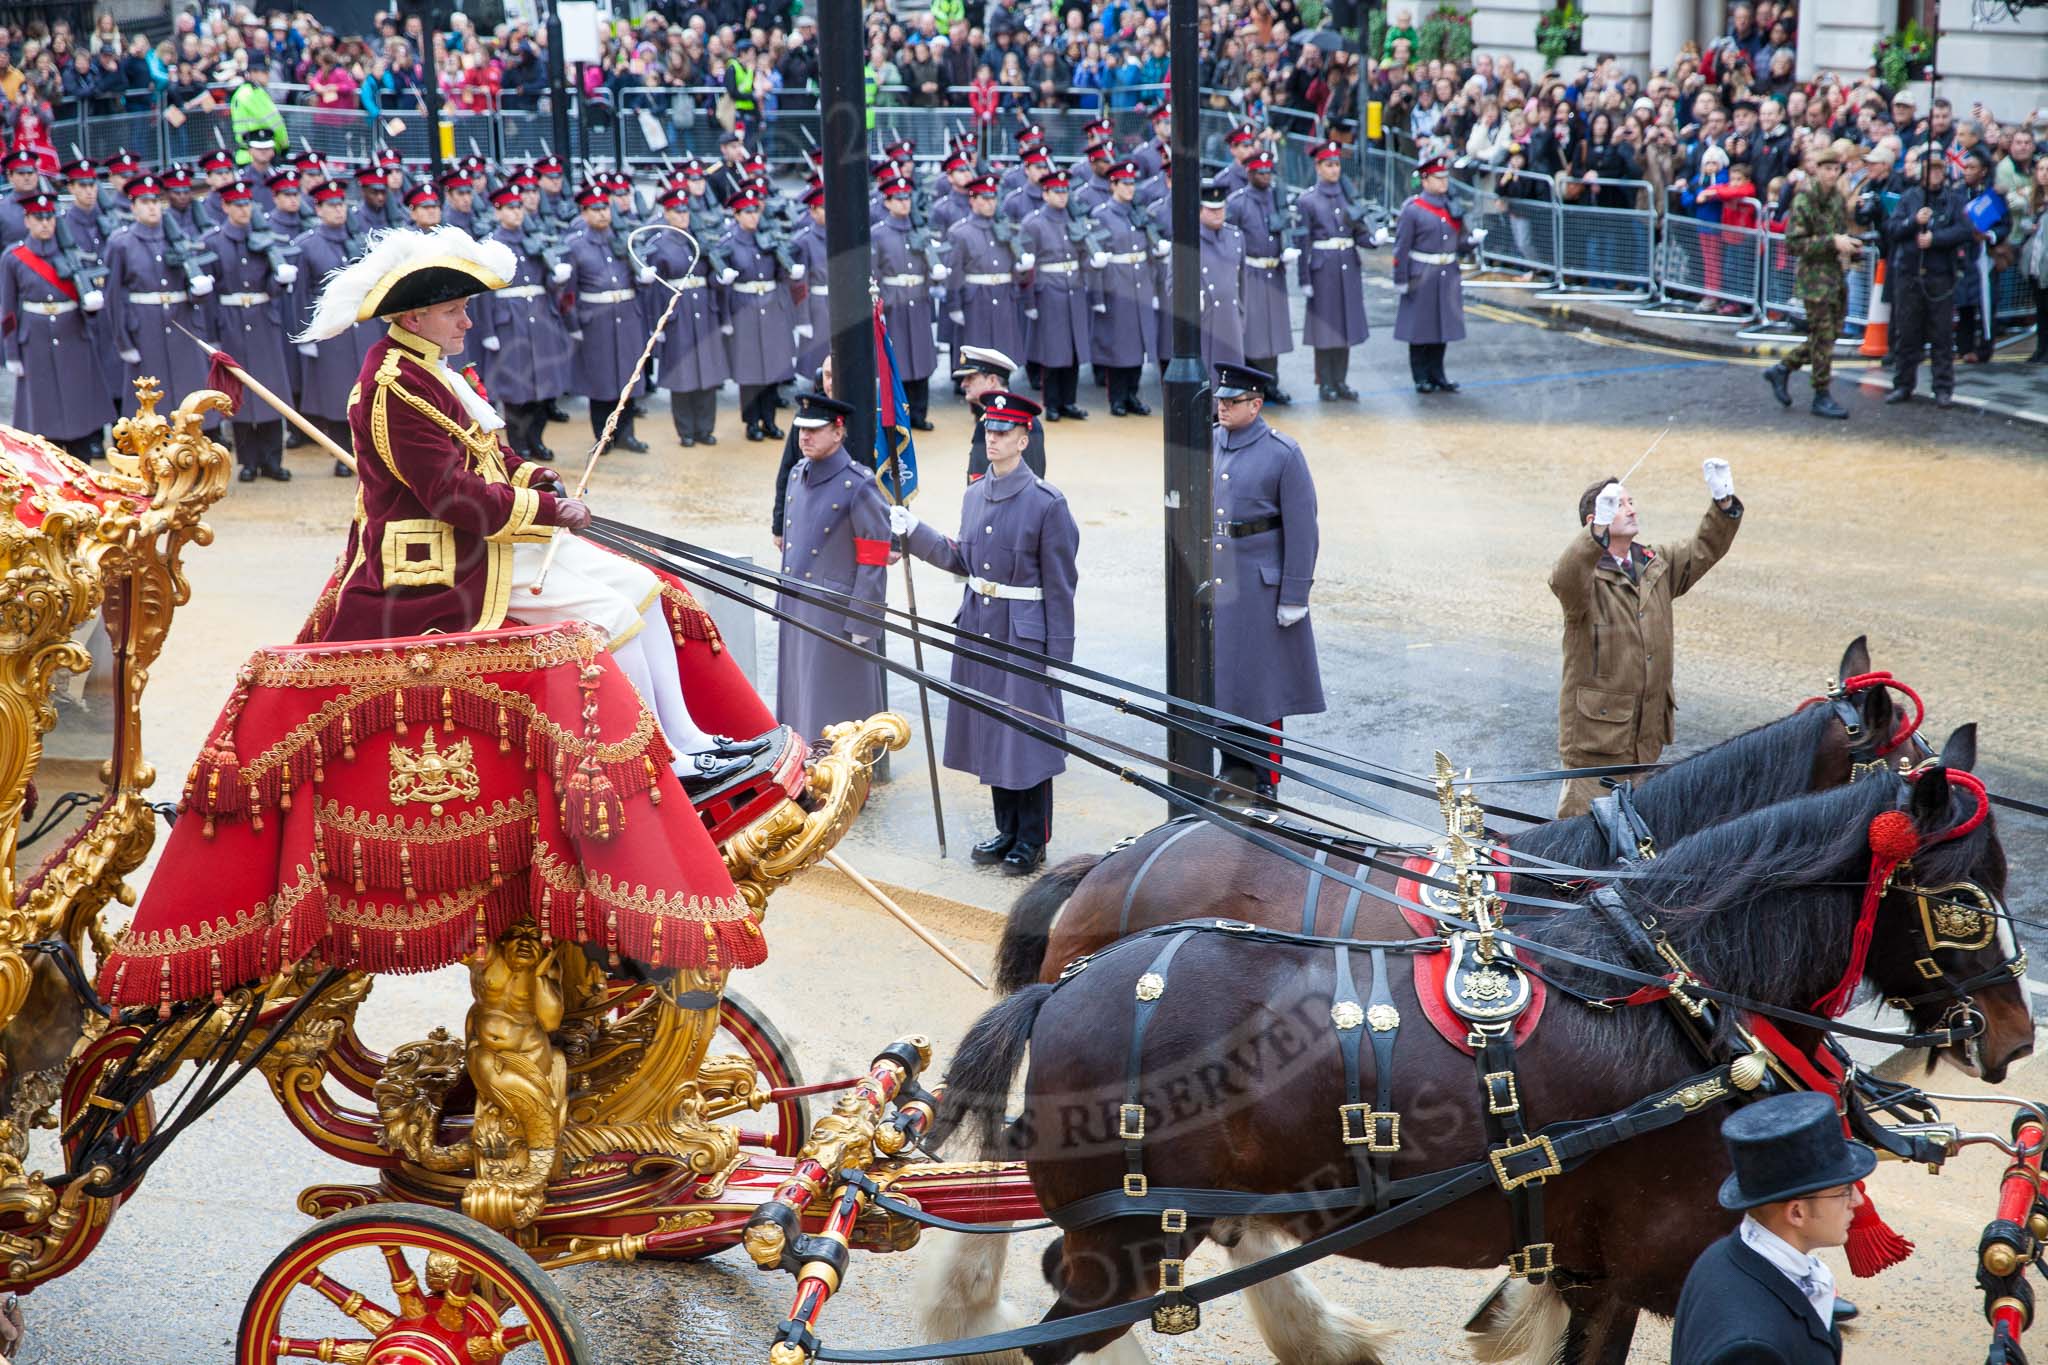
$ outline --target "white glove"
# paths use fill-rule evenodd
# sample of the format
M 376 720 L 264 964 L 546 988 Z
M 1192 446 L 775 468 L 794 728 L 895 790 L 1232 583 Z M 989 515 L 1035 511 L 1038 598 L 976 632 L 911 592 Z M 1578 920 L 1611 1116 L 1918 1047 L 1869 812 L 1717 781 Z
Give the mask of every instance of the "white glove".
M 1276 614 L 1277 624 L 1281 627 L 1291 627 L 1306 618 L 1309 609 L 1306 605 L 1292 606 L 1283 604 L 1278 606 Z
M 814 336 L 814 326 L 808 323 L 798 325 L 795 329 L 795 335 L 800 338 L 804 339 L 808 339 Z
M 1315 286 L 1311 283 L 1305 284 L 1302 288 L 1303 296 L 1308 299 L 1313 299 L 1315 295 Z
M 1280 258 L 1283 264 L 1292 264 L 1299 260 L 1301 253 L 1300 248 L 1295 246 L 1288 246 L 1282 252 Z
M 9 359 L 5 363 L 5 369 L 7 373 L 18 378 L 25 376 L 25 367 L 21 361 Z
M 892 536 L 908 536 L 920 522 L 908 507 L 899 504 L 889 507 L 889 519 Z
M 1482 228 L 1473 229 L 1469 234 L 1475 249 L 1482 248 L 1488 234 L 1488 229 Z
M 1703 461 L 1703 473 L 1710 496 L 1716 502 L 1732 497 L 1734 491 L 1730 463 L 1724 459 L 1710 458 Z
M 500 339 L 496 336 L 488 336 L 482 339 L 482 346 L 484 350 L 494 352 L 499 351 L 501 344 Z
M 126 365 L 139 365 L 142 360 L 139 351 L 132 349 L 119 351 L 119 357 Z
M 948 319 L 957 326 L 964 325 L 964 310 L 953 310 L 948 313 Z
M 572 330 L 570 333 L 572 340 L 581 341 L 584 339 L 584 331 L 580 330 Z
M 1089 260 L 1090 269 L 1100 270 L 1106 268 L 1109 263 L 1109 257 L 1107 253 L 1098 251 L 1092 254 Z
M 1027 272 L 1035 268 L 1035 254 L 1027 252 L 1019 256 L 1016 261 L 1016 270 L 1020 272 Z
M 1107 310 L 1106 303 L 1099 302 L 1092 305 L 1092 312 L 1099 314 L 1106 314 Z
M 280 285 L 287 286 L 293 284 L 298 276 L 298 268 L 289 262 L 278 264 L 273 273 L 275 281 Z
M 89 289 L 84 294 L 80 304 L 86 313 L 94 313 L 100 311 L 104 305 L 104 293 L 97 289 Z
M 807 275 L 807 266 L 800 263 L 791 267 L 789 271 L 789 278 L 793 281 L 801 281 Z
M 734 335 L 734 327 L 730 322 L 723 324 L 720 328 L 720 334 L 728 337 Z
M 874 638 L 873 636 L 852 635 L 848 637 L 851 643 L 863 648 L 871 646 Z
M 930 278 L 935 281 L 943 281 L 950 277 L 950 270 L 945 264 L 933 264 L 930 268 Z
M 1370 240 L 1374 246 L 1385 246 L 1391 244 L 1394 239 L 1393 233 L 1384 226 L 1375 230 Z
M 574 271 L 573 266 L 565 261 L 556 263 L 553 267 L 551 274 L 553 282 L 558 284 L 565 283 L 573 277 Z
M 296 349 L 299 354 L 310 357 L 318 357 L 318 348 L 314 343 L 308 342 L 297 343 Z
M 214 286 L 214 279 L 209 273 L 190 277 L 189 292 L 193 297 L 203 297 L 212 293 Z
M 1162 259 L 1168 256 L 1171 250 L 1171 244 L 1169 240 L 1163 239 L 1153 245 L 1152 256 Z
M 1028 320 L 1036 320 L 1039 316 L 1039 310 L 1034 308 L 1025 310 L 1024 315 Z
M 721 285 L 730 285 L 739 277 L 736 269 L 729 267 L 720 272 L 718 278 Z
M 1618 483 L 1610 483 L 1596 495 L 1594 515 L 1594 526 L 1604 529 L 1611 524 L 1618 512 L 1622 489 Z
M 654 283 L 658 277 L 655 268 L 651 266 L 646 266 L 639 269 L 636 275 L 637 283 L 644 285 Z

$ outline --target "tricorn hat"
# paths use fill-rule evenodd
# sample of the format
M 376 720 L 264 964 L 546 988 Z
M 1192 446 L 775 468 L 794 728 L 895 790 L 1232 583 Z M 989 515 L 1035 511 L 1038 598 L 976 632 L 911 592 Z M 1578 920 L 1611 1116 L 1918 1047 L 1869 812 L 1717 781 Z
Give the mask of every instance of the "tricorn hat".
M 1809 1091 L 1762 1099 L 1734 1113 L 1722 1124 L 1722 1134 L 1735 1168 L 1719 1189 L 1719 1202 L 1725 1209 L 1742 1210 L 1788 1200 L 1864 1179 L 1876 1166 L 1876 1154 L 1869 1146 L 1846 1139 L 1834 1102 L 1827 1096 Z

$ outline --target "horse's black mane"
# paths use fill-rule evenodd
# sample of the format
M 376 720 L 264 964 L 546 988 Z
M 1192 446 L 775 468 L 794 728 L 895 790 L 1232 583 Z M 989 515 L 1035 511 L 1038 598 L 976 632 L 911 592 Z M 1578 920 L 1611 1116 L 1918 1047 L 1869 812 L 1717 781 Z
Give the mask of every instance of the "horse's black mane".
M 1809 792 L 1814 761 L 1833 714 L 1829 708 L 1815 705 L 1749 730 L 1675 763 L 1636 788 L 1634 803 L 1662 848 L 1694 832 Z M 1590 814 L 1551 822 L 1510 837 L 1510 852 L 1524 852 L 1580 868 L 1600 868 L 1611 862 L 1606 842 Z

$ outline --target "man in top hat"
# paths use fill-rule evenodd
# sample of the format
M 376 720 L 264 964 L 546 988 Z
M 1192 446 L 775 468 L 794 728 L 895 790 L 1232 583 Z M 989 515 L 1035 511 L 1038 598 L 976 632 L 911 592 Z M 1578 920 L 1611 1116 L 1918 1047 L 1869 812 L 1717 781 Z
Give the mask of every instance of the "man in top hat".
M 970 445 L 967 476 L 970 483 L 980 480 L 988 473 L 989 461 L 984 420 L 986 403 L 991 396 L 1007 392 L 1015 367 L 1014 362 L 1004 353 L 986 347 L 966 346 L 961 349 L 961 362 L 952 374 L 976 419 Z M 1043 429 L 1036 420 L 1026 430 L 1024 459 L 1034 474 L 1042 478 L 1046 468 Z
M 1907 189 L 1886 223 L 1891 249 L 1886 288 L 1893 302 L 1893 384 L 1886 403 L 1906 403 L 1915 390 L 1923 348 L 1928 351 L 1937 406 L 1947 407 L 1953 404 L 1955 349 L 1956 295 L 1963 248 L 1976 237 L 1967 209 L 1968 199 L 1959 187 L 1948 182 L 1946 152 L 1941 144 L 1929 142 L 1922 157 L 1920 182 Z
M 411 189 L 404 197 L 404 204 L 410 219 L 410 226 L 417 230 L 425 232 L 442 225 L 442 204 L 440 194 L 433 184 L 424 181 Z
M 935 307 L 928 248 L 931 237 L 912 222 L 913 185 L 901 175 L 885 180 L 879 188 L 886 216 L 872 231 L 873 267 L 879 285 L 884 321 L 904 388 L 911 426 L 918 431 L 932 430 L 928 418 L 930 377 L 938 366 L 933 324 Z
M 1847 273 L 1863 248 L 1855 233 L 1851 207 L 1839 188 L 1844 158 L 1833 146 L 1823 146 L 1813 153 L 1813 174 L 1794 198 L 1785 234 L 1785 249 L 1795 262 L 1795 285 L 1806 315 L 1806 338 L 1763 374 L 1774 396 L 1782 405 L 1790 407 L 1789 376 L 1800 367 L 1809 366 L 1813 393 L 1811 411 L 1816 416 L 1840 420 L 1850 415 L 1830 394 L 1833 354 L 1847 305 Z
M 6 168 L 9 191 L 0 201 L 0 248 L 25 239 L 27 229 L 23 207 L 25 199 L 40 192 L 40 164 L 34 151 L 26 146 L 17 146 L 0 161 Z
M 209 368 L 207 357 L 197 345 L 176 330 L 180 325 L 201 338 L 209 334 L 204 299 L 214 288 L 214 279 L 201 265 L 182 268 L 166 258 L 175 258 L 166 230 L 166 206 L 162 182 L 150 175 L 133 177 L 127 187 L 136 221 L 112 234 L 105 245 L 106 280 L 103 287 L 112 343 L 125 367 L 117 394 L 124 416 L 135 412 L 134 379 L 154 375 L 167 395 L 184 395 L 204 386 Z
M 1263 155 L 1271 156 L 1261 146 L 1256 127 L 1248 123 L 1235 125 L 1226 136 L 1226 143 L 1232 159 L 1213 176 L 1214 181 L 1223 185 L 1228 193 L 1233 194 L 1250 183 L 1250 163 L 1255 156 Z
M 1246 241 L 1241 231 L 1227 223 L 1227 188 L 1213 180 L 1204 183 L 1200 190 L 1199 225 L 1201 265 L 1201 344 L 1204 367 L 1210 371 L 1223 364 L 1241 366 L 1244 362 L 1244 332 L 1247 265 Z
M 1279 357 L 1295 348 L 1287 292 L 1287 267 L 1300 258 L 1300 247 L 1287 242 L 1288 215 L 1273 184 L 1273 158 L 1262 149 L 1242 162 L 1247 183 L 1231 194 L 1226 207 L 1226 220 L 1243 234 L 1246 246 L 1244 345 L 1247 366 L 1277 377 Z M 1275 407 L 1293 402 L 1275 379 L 1266 386 L 1264 402 Z
M 1092 360 L 1106 381 L 1111 416 L 1149 415 L 1151 410 L 1137 395 L 1146 355 L 1156 346 L 1157 314 L 1161 307 L 1155 249 L 1170 246 L 1163 238 L 1156 244 L 1141 224 L 1134 200 L 1138 168 L 1126 161 L 1111 170 L 1112 198 L 1095 212 L 1099 248 L 1088 258 L 1089 288 L 1093 318 L 1089 348 Z
M 962 633 L 1043 653 L 1070 663 L 1074 652 L 1078 526 L 1062 494 L 1027 466 L 1024 452 L 1041 410 L 1035 402 L 1005 390 L 984 394 L 981 420 L 986 432 L 990 476 L 970 483 L 964 495 L 956 539 L 922 523 L 906 506 L 889 509 L 889 531 L 906 538 L 910 554 L 967 579 L 956 622 Z M 974 776 L 991 790 L 997 832 L 971 850 L 975 863 L 1001 864 L 1008 875 L 1029 875 L 1043 864 L 1052 830 L 1053 778 L 1065 769 L 1064 752 L 1030 734 L 967 706 L 954 707 L 947 722 L 944 763 Z M 1036 674 L 1015 674 L 955 655 L 952 680 L 1058 722 L 1063 716 L 1060 690 Z
M 450 366 L 465 348 L 470 298 L 503 286 L 516 267 L 511 249 L 444 227 L 427 233 L 389 233 L 353 264 L 326 281 L 302 338 L 317 344 L 372 320 L 386 323 L 386 334 L 365 355 L 349 417 L 361 480 L 352 543 L 326 640 L 335 641 L 498 628 L 512 612 L 528 624 L 577 619 L 596 625 L 677 755 L 675 770 L 687 783 L 712 784 L 738 770 L 759 743 L 738 745 L 704 733 L 688 715 L 655 579 L 645 568 L 564 535 L 540 592 L 533 591 L 551 539 L 589 524 L 588 507 L 561 494 L 560 473 L 503 449 L 501 421 L 470 376 Z
M 587 398 L 592 435 L 601 434 L 615 406 L 622 408 L 613 440 L 627 451 L 644 452 L 650 447 L 635 435 L 632 400 L 644 392 L 644 374 L 629 393 L 623 392 L 648 339 L 648 326 L 635 288 L 655 281 L 653 269 L 634 265 L 624 235 L 613 230 L 610 197 L 600 188 L 590 184 L 577 195 L 584 228 L 568 239 L 564 257 L 572 268 L 574 358 L 571 391 Z
M 784 434 L 773 418 L 777 387 L 796 378 L 797 336 L 790 282 L 808 278 L 808 267 L 799 261 L 787 267 L 759 235 L 763 201 L 750 187 L 734 197 L 728 205 L 734 217 L 718 247 L 733 277 L 724 284 L 726 319 L 722 329 L 729 340 L 732 375 L 739 387 L 740 405 L 747 440 L 782 439 Z
M 343 449 L 349 449 L 348 417 L 349 399 L 364 357 L 385 330 L 373 321 L 367 321 L 317 344 L 303 340 L 294 342 L 299 361 L 299 409 L 312 423 Z M 322 280 L 361 257 L 367 249 L 366 234 L 352 222 L 345 186 L 339 180 L 325 180 L 307 196 L 313 203 L 317 224 L 295 237 L 300 273 L 293 285 L 291 333 L 295 336 L 311 317 Z M 332 466 L 335 477 L 354 478 L 354 471 L 337 459 Z
M 466 169 L 459 167 L 444 173 L 440 185 L 442 196 L 442 222 L 457 227 L 474 236 L 478 235 L 475 218 L 474 181 Z
M 827 271 L 828 255 L 825 224 L 825 197 L 822 185 L 808 189 L 800 199 L 806 210 L 806 219 L 790 239 L 793 256 L 805 266 L 805 279 L 792 287 L 792 296 L 802 293 L 801 302 L 792 302 L 797 321 L 796 334 L 801 341 L 796 360 L 797 374 L 814 374 L 823 358 L 830 351 L 831 333 Z
M 1039 369 L 1045 422 L 1086 419 L 1088 412 L 1077 405 L 1079 370 L 1089 362 L 1090 304 L 1082 268 L 1081 249 L 1068 232 L 1069 179 L 1064 171 L 1054 171 L 1039 182 L 1044 203 L 1021 224 L 1020 239 L 1037 261 L 1025 297 L 1029 336 L 1026 358 Z M 1039 426 L 1033 425 L 1033 435 L 1043 441 Z M 1042 472 L 1042 451 L 1035 470 Z
M 1301 339 L 1314 350 L 1318 397 L 1324 400 L 1355 400 L 1358 394 L 1347 383 L 1351 349 L 1368 339 L 1369 329 L 1364 303 L 1362 270 L 1356 234 L 1363 229 L 1363 218 L 1349 201 L 1342 183 L 1344 148 L 1336 142 L 1325 142 L 1315 152 L 1317 183 L 1300 195 L 1294 208 L 1308 247 L 1298 262 L 1299 280 L 1308 299 Z
M 669 391 L 672 424 L 683 447 L 717 444 L 714 426 L 718 391 L 731 374 L 721 329 L 726 321 L 726 294 L 715 286 L 708 257 L 676 233 L 651 234 L 646 258 L 661 281 L 682 291 L 656 357 L 658 386 Z M 666 223 L 685 231 L 691 230 L 690 196 L 683 188 L 673 188 L 660 201 Z
M 1459 255 L 1471 251 L 1479 240 L 1453 211 L 1448 198 L 1449 168 L 1445 157 L 1434 157 L 1420 167 L 1421 192 L 1403 205 L 1395 231 L 1393 281 L 1400 292 L 1394 338 L 1408 344 L 1411 379 L 1418 393 L 1455 392 L 1460 388 L 1445 373 L 1446 344 L 1465 339 Z
M 948 314 L 956 328 L 956 356 L 967 346 L 985 347 L 1011 354 L 1022 353 L 1024 340 L 1019 282 L 1028 277 L 1035 260 L 1027 253 L 1020 253 L 996 222 L 997 186 L 993 176 L 979 177 L 968 188 L 970 214 L 947 230 L 945 262 L 948 268 Z
M 786 593 L 778 598 L 777 609 L 789 616 L 779 626 L 776 716 L 814 742 L 828 725 L 869 716 L 885 707 L 881 666 L 833 642 L 842 640 L 869 647 L 880 631 L 876 621 L 849 613 L 857 609 L 878 617 L 887 597 L 886 571 L 890 558 L 888 503 L 867 462 L 854 459 L 845 448 L 845 420 L 852 406 L 818 392 L 799 396 L 793 420 L 802 457 L 788 478 L 784 511 L 781 573 L 819 591 L 821 600 L 806 601 Z
M 506 183 L 490 196 L 496 225 L 487 240 L 502 244 L 514 257 L 515 269 L 504 287 L 479 295 L 475 306 L 482 375 L 486 391 L 504 413 L 506 444 L 519 457 L 548 464 L 555 458 L 543 440 L 551 406 L 569 391 L 572 373 L 572 345 L 558 305 L 563 290 L 574 275 L 574 268 L 565 258 L 552 261 L 529 246 L 522 195 L 518 187 Z
M 115 410 L 91 324 L 104 305 L 103 294 L 70 265 L 83 264 L 77 257 L 63 258 L 57 239 L 58 205 L 55 196 L 38 192 L 21 201 L 27 237 L 0 253 L 0 315 L 11 323 L 0 337 L 0 356 L 14 381 L 13 426 L 48 438 L 78 458 L 88 460 L 100 452 L 103 429 Z
M 218 193 L 224 222 L 207 235 L 203 245 L 216 255 L 217 286 L 211 296 L 212 335 L 249 375 L 277 395 L 291 392 L 286 330 L 294 320 L 290 312 L 290 290 L 298 275 L 298 264 L 250 248 L 254 200 L 249 186 L 235 182 Z M 292 476 L 283 464 L 285 420 L 252 392 L 245 394 L 230 423 L 240 482 L 249 482 L 258 477 L 285 482 Z
M 1312 475 L 1298 442 L 1270 428 L 1262 414 L 1272 375 L 1240 365 L 1220 362 L 1215 368 L 1216 425 L 1213 434 L 1214 584 L 1217 707 L 1277 728 L 1289 716 L 1321 713 L 1325 704 L 1309 602 L 1319 549 L 1318 504 Z M 1223 753 L 1220 772 L 1224 780 L 1270 798 L 1276 775 L 1272 767 L 1237 754 Z M 1246 747 L 1278 756 L 1279 743 L 1256 731 L 1248 733 Z
M 1721 1129 L 1734 1167 L 1718 1193 L 1722 1208 L 1744 1214 L 1736 1229 L 1705 1249 L 1688 1273 L 1677 1308 L 1670 1355 L 1673 1365 L 1835 1365 L 1842 1357 L 1833 1272 L 1815 1252 L 1846 1244 L 1854 1214 L 1864 1201 L 1859 1184 L 1877 1165 L 1873 1149 L 1847 1138 L 1830 1096 L 1801 1091 L 1762 1099 L 1735 1111 Z

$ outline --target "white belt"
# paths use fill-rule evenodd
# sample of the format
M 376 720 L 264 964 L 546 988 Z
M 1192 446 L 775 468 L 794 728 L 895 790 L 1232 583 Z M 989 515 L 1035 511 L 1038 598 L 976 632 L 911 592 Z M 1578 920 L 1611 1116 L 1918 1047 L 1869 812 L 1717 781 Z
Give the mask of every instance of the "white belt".
M 149 305 L 170 306 L 186 302 L 188 298 L 187 293 L 182 291 L 164 291 L 166 292 L 134 293 L 128 295 L 128 302 Z
M 1000 287 L 1014 283 L 1011 274 L 1004 274 L 968 274 L 963 277 L 965 284 L 988 287 Z
M 764 295 L 774 292 L 779 285 L 774 281 L 746 281 L 734 284 L 732 288 L 741 293 L 752 295 Z
M 1060 275 L 1074 273 L 1079 267 L 1079 261 L 1058 261 L 1041 263 L 1037 268 L 1041 273 Z
M 1439 253 L 1409 252 L 1409 259 L 1413 261 L 1436 266 L 1448 266 L 1457 264 L 1457 256 L 1453 253 Z
M 894 288 L 905 288 L 921 286 L 926 282 L 926 276 L 914 274 L 904 275 L 886 276 L 879 280 L 882 286 Z
M 583 302 L 594 304 L 619 304 L 633 302 L 637 296 L 632 289 L 603 291 L 583 295 Z
M 1338 250 L 1351 249 L 1355 247 L 1355 239 L 1348 236 L 1313 240 L 1310 247 L 1315 250 Z
M 970 589 L 977 595 L 988 597 L 997 597 L 1015 600 L 1042 601 L 1044 596 L 1044 588 L 1035 586 L 1021 586 L 998 583 L 970 575 L 966 580 Z
M 495 291 L 500 298 L 515 299 L 521 299 L 537 297 L 543 292 L 543 287 L 536 284 L 531 285 L 513 286 Z
M 77 310 L 78 303 L 71 301 L 53 301 L 51 302 L 24 302 L 21 306 L 25 311 L 51 317 L 61 316 Z
M 218 298 L 221 305 L 239 307 L 251 307 L 263 305 L 271 301 L 271 295 L 263 292 L 225 293 Z
M 1149 258 L 1146 252 L 1112 253 L 1109 258 L 1110 262 L 1115 264 L 1134 265 L 1145 263 Z
M 683 291 L 700 290 L 706 287 L 707 283 L 705 277 L 698 275 L 691 275 L 683 278 L 679 283 L 678 288 Z
M 1250 267 L 1260 269 L 1270 269 L 1278 267 L 1282 262 L 1276 257 L 1255 257 L 1247 256 L 1244 263 Z

